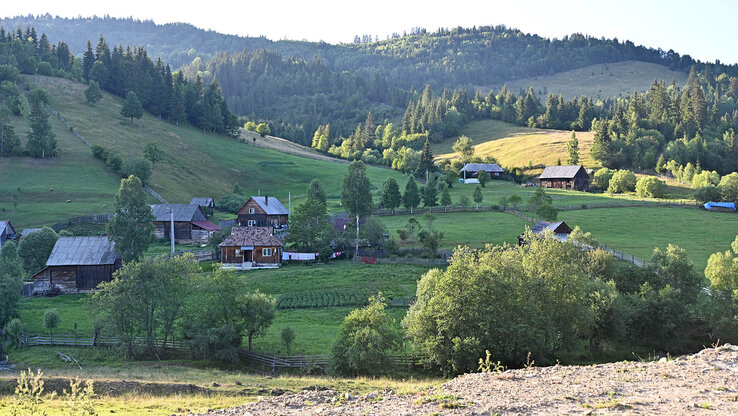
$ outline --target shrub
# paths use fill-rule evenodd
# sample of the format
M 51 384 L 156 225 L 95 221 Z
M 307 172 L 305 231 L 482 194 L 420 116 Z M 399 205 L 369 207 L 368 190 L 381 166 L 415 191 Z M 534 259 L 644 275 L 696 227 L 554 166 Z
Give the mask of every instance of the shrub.
M 91 148 L 93 155 L 96 159 L 102 160 L 103 162 L 107 161 L 108 155 L 109 157 L 109 150 L 103 146 L 102 146 L 98 144 L 93 144 Z
M 218 209 L 229 212 L 236 213 L 245 203 L 247 199 L 238 194 L 230 194 L 223 197 L 218 200 L 217 205 Z
M 150 177 L 152 172 L 152 168 L 151 164 L 148 160 L 138 157 L 140 158 L 135 158 L 126 160 L 123 164 L 121 168 L 121 173 L 122 177 L 128 177 L 131 175 L 138 177 L 142 183 L 146 183 Z
M 693 193 L 693 198 L 697 201 L 701 203 L 713 202 L 720 201 L 722 197 L 719 187 L 712 185 L 708 185 L 697 188 Z
M 593 178 L 592 185 L 596 187 L 601 190 L 605 190 L 608 188 L 609 184 L 614 172 L 607 168 L 603 168 L 596 171 Z
M 634 191 L 636 184 L 637 180 L 635 175 L 633 172 L 626 170 L 619 170 L 613 174 L 610 180 L 609 185 L 607 191 L 611 193 L 625 193 Z
M 123 161 L 122 161 L 121 157 L 114 153 L 110 152 L 109 152 L 108 156 L 106 160 L 106 165 L 110 167 L 114 172 L 119 173 L 121 169 Z
M 558 211 L 551 203 L 547 203 L 538 207 L 535 212 L 537 216 L 541 219 L 545 221 L 556 221 L 558 213 Z
M 51 339 L 51 344 L 53 344 L 53 330 L 59 325 L 60 321 L 60 317 L 57 309 L 49 309 L 44 312 L 43 319 L 43 326 L 49 330 L 49 334 Z
M 290 347 L 296 336 L 295 332 L 294 331 L 291 327 L 285 327 L 281 330 L 280 335 L 282 341 L 285 345 L 288 355 L 290 352 Z
M 26 330 L 25 326 L 19 318 L 15 318 L 6 325 L 5 330 L 8 338 L 8 342 L 11 347 L 20 347 L 21 345 L 20 341 L 22 336 L 25 334 Z
M 738 202 L 738 173 L 734 172 L 724 176 L 720 181 L 719 186 L 721 193 L 723 201 L 730 202 Z
M 648 177 L 643 177 L 638 180 L 636 186 L 636 194 L 641 197 L 662 198 L 666 196 L 666 186 L 664 182 L 652 176 L 646 176 Z
M 40 62 L 37 68 L 37 72 L 39 75 L 48 76 L 52 76 L 53 74 L 53 69 L 50 64 L 51 63 L 45 62 Z

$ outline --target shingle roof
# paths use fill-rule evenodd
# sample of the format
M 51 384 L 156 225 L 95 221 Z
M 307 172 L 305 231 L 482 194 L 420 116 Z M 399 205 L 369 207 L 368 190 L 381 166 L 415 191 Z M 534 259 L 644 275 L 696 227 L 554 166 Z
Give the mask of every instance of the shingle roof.
M 496 172 L 503 173 L 504 171 L 498 164 L 478 163 L 467 163 L 459 172 L 467 171 L 468 172 L 477 172 L 481 171 L 490 172 Z
M 539 179 L 569 178 L 574 178 L 582 167 L 581 165 L 575 165 L 573 166 L 546 166 L 544 170 L 539 177 Z
M 213 203 L 213 199 L 212 198 L 202 197 L 196 197 L 191 200 L 190 204 L 198 205 L 202 207 L 209 207 L 214 204 Z
M 114 251 L 114 243 L 104 236 L 102 237 L 59 237 L 46 263 L 46 266 L 87 265 L 99 265 L 114 264 L 117 257 Z
M 170 209 L 174 210 L 174 221 L 179 222 L 204 221 L 207 220 L 199 205 L 195 204 L 158 204 L 151 206 L 153 214 L 156 222 L 166 221 L 170 221 Z
M 230 235 L 219 244 L 219 247 L 230 246 L 230 247 L 234 246 L 238 247 L 245 246 L 283 246 L 283 242 L 278 238 L 272 234 L 274 228 L 270 227 L 233 227 Z
M 252 196 L 251 198 L 265 211 L 267 215 L 288 215 L 289 212 L 282 204 L 278 199 L 274 197 L 260 196 Z

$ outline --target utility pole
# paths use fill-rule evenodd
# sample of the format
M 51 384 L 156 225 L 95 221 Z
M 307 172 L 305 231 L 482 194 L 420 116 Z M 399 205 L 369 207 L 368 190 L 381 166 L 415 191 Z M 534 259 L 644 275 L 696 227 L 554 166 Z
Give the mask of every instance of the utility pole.
M 170 208 L 170 230 L 171 250 L 171 255 L 174 256 L 175 250 L 175 240 L 174 223 L 174 219 L 173 210 L 174 209 Z

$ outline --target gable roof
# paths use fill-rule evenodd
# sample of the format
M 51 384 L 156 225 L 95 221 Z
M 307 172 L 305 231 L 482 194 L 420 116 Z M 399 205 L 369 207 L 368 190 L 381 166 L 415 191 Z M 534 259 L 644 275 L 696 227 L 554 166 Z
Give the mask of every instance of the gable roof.
M 480 171 L 491 172 L 496 172 L 503 173 L 504 171 L 498 164 L 494 163 L 467 163 L 459 172 L 467 171 L 468 172 L 473 172 L 475 173 Z
M 190 204 L 193 205 L 198 205 L 202 207 L 209 207 L 214 205 L 213 199 L 212 198 L 204 197 L 196 197 L 191 200 Z
M 252 196 L 251 199 L 252 199 L 265 211 L 267 215 L 289 215 L 289 212 L 278 199 L 274 197 L 262 196 Z
M 59 237 L 46 263 L 47 266 L 88 265 L 106 265 L 115 263 L 117 256 L 114 250 L 115 244 L 106 237 Z
M 7 230 L 7 234 L 6 234 L 8 237 L 13 236 L 17 233 L 16 232 L 9 220 L 3 220 L 1 221 L 0 222 L 0 234 Z
M 579 171 L 585 169 L 580 165 L 574 165 L 572 166 L 546 166 L 544 170 L 538 178 L 541 179 L 556 179 L 561 178 L 570 179 L 575 178 Z M 586 174 L 586 171 L 583 172 Z
M 280 239 L 273 235 L 273 227 L 233 227 L 230 235 L 219 244 L 219 247 L 226 247 L 259 246 L 283 246 L 284 244 Z
M 196 226 L 201 228 L 207 231 L 215 231 L 220 229 L 221 227 L 209 221 L 192 221 L 191 223 Z
M 170 221 L 170 209 L 174 210 L 174 222 L 182 222 L 203 221 L 207 220 L 200 206 L 196 204 L 157 204 L 155 205 L 151 205 L 152 211 L 156 222 Z
M 564 221 L 551 223 L 544 221 L 540 221 L 531 227 L 531 231 L 536 234 L 542 234 L 547 231 L 550 231 L 556 234 L 566 234 L 571 233 L 571 229 Z

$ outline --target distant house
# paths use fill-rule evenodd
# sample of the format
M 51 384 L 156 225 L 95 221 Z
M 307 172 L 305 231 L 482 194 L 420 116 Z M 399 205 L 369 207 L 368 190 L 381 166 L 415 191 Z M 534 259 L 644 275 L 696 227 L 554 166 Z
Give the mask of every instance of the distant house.
M 342 233 L 348 229 L 351 229 L 355 231 L 355 219 L 351 218 L 335 218 L 332 220 L 334 228 L 337 233 Z M 366 222 L 366 218 L 362 218 L 359 222 L 360 226 L 361 226 Z
M 282 228 L 288 225 L 289 212 L 276 197 L 265 196 L 252 196 L 240 209 L 237 213 L 238 216 L 237 221 L 240 226 L 251 227 L 265 227 L 270 226 L 276 228 Z
M 547 232 L 553 233 L 554 238 L 558 239 L 565 242 L 573 230 L 564 222 L 553 222 L 539 221 L 529 230 L 537 236 L 543 236 Z M 518 235 L 518 244 L 522 245 L 526 243 L 525 238 L 525 234 Z
M 7 241 L 16 239 L 18 236 L 15 230 L 9 220 L 2 220 L 0 223 L 0 250 L 2 249 L 2 245 Z
M 184 243 L 207 243 L 214 232 L 221 228 L 207 220 L 200 206 L 196 204 L 159 204 L 151 206 L 154 217 L 155 229 L 155 234 L 157 238 L 169 238 L 170 234 L 171 211 L 174 215 L 174 226 L 175 242 Z
M 736 212 L 736 206 L 734 202 L 709 202 L 704 204 L 704 207 L 706 210 L 718 212 Z
M 273 235 L 274 228 L 269 226 L 263 227 L 252 226 L 250 227 L 234 227 L 231 232 L 231 235 L 226 238 L 219 245 L 221 252 L 221 259 L 222 267 L 227 268 L 233 268 L 239 270 L 246 270 L 256 268 L 275 267 L 279 267 L 282 257 L 282 252 L 284 244 L 280 239 Z
M 73 293 L 95 289 L 102 282 L 111 281 L 113 273 L 121 266 L 120 258 L 114 251 L 115 244 L 106 237 L 59 237 L 47 261 L 44 269 L 33 276 L 33 294 Z
M 43 228 L 26 228 L 21 231 L 20 238 L 21 238 L 31 233 L 38 231 L 39 231 Z
M 202 197 L 196 197 L 191 200 L 190 205 L 199 205 L 203 211 L 207 216 L 212 216 L 214 212 L 215 207 L 214 202 L 212 198 Z
M 578 190 L 584 191 L 588 190 L 590 182 L 590 178 L 583 166 L 579 165 L 573 166 L 547 166 L 539 177 L 541 187 L 561 189 Z
M 500 177 L 504 174 L 504 170 L 497 164 L 493 163 L 467 163 L 459 172 L 465 180 L 469 178 L 478 178 L 478 171 L 483 171 L 487 173 L 491 178 L 496 178 Z

